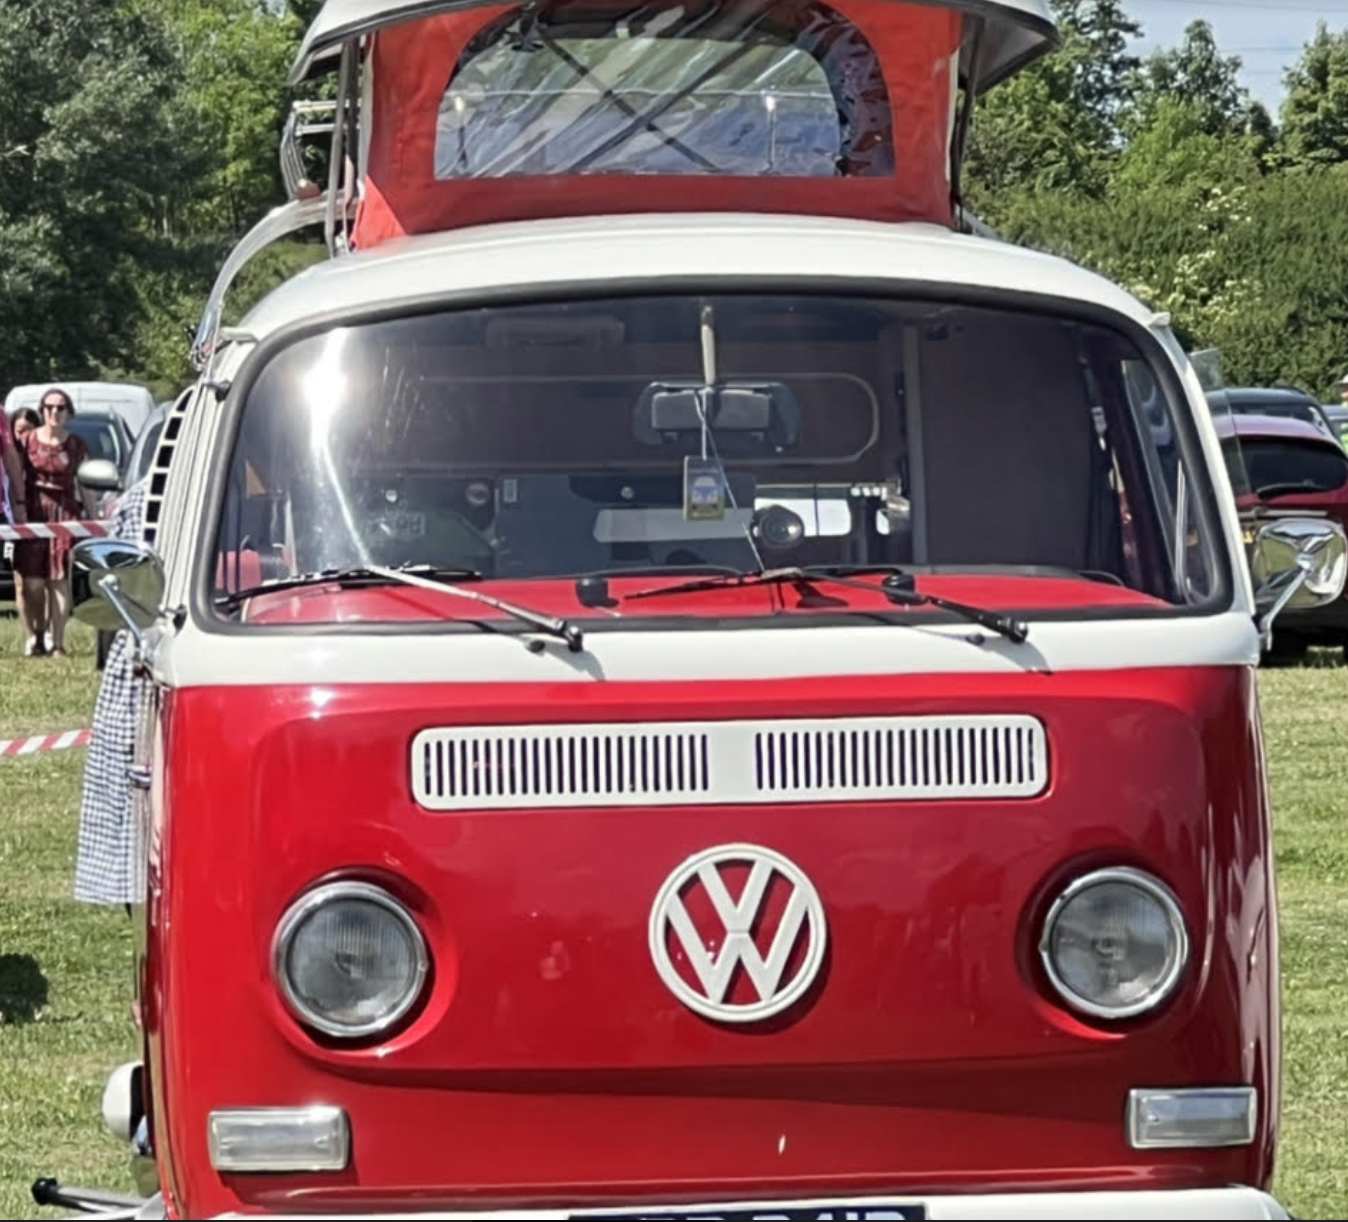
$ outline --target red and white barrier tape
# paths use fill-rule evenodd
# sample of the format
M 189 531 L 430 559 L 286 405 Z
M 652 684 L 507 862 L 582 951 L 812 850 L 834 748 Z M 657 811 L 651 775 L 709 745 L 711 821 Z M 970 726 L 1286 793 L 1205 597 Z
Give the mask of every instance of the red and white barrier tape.
M 59 539 L 78 540 L 109 535 L 110 523 L 103 521 L 65 521 L 61 522 L 11 525 L 0 522 L 0 541 L 6 542 L 29 541 L 45 541 Z
M 0 739 L 0 758 L 17 758 L 55 751 L 87 747 L 91 741 L 92 729 L 81 729 L 52 734 L 30 736 L 12 739 Z

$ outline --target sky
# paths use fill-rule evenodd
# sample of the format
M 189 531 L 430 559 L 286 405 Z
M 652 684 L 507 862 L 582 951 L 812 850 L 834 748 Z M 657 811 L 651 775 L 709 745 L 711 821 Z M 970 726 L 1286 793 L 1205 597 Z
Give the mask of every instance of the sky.
M 1323 19 L 1335 30 L 1348 29 L 1348 0 L 1126 0 L 1126 8 L 1146 29 L 1135 49 L 1144 56 L 1152 50 L 1181 42 L 1184 28 L 1193 20 L 1204 19 L 1211 25 L 1223 54 L 1237 54 L 1243 62 L 1242 82 L 1254 97 L 1265 103 L 1276 120 L 1283 95 L 1282 71 L 1298 59 L 1305 43 L 1313 37 L 1318 19 Z

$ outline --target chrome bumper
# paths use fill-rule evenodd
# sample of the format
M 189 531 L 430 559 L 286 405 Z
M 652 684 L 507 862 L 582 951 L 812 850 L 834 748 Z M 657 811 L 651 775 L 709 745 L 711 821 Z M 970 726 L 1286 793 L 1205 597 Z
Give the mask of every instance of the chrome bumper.
M 342 1216 L 417 1220 L 452 1219 L 480 1222 L 490 1219 L 543 1220 L 576 1220 L 620 1217 L 625 1208 L 632 1219 L 714 1218 L 733 1212 L 734 1218 L 849 1218 L 861 1222 L 902 1217 L 893 1207 L 900 1204 L 923 1207 L 927 1219 L 1024 1219 L 1028 1220 L 1113 1219 L 1287 1219 L 1291 1217 L 1271 1196 L 1253 1189 L 1236 1187 L 1220 1189 L 1108 1192 L 1032 1193 L 928 1197 L 836 1198 L 790 1201 L 726 1201 L 695 1205 L 630 1207 L 617 1204 L 596 1209 L 389 1213 Z M 267 1218 L 293 1217 L 299 1222 L 312 1222 L 313 1215 L 271 1215 Z M 219 1214 L 221 1218 L 244 1218 L 252 1215 Z

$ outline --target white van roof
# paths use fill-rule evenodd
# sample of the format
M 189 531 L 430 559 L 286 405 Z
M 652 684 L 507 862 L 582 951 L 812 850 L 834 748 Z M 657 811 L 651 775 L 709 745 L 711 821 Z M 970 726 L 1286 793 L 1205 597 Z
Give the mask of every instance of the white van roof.
M 974 90 L 979 94 L 1041 57 L 1057 44 L 1059 35 L 1049 0 L 916 0 L 920 3 L 951 9 L 984 23 L 982 44 L 975 62 L 967 32 L 960 62 L 960 79 L 975 75 Z M 326 0 L 305 33 L 292 69 L 289 83 L 296 85 L 312 71 L 318 61 L 330 58 L 344 42 L 405 21 L 488 5 L 489 0 Z
M 37 408 L 42 395 L 49 389 L 58 388 L 65 391 L 74 403 L 76 410 L 99 410 L 117 414 L 124 420 L 133 437 L 137 435 L 157 404 L 148 387 L 135 383 L 100 381 L 64 381 L 58 380 L 17 386 L 8 393 L 4 404 L 6 414 L 11 417 L 22 407 Z

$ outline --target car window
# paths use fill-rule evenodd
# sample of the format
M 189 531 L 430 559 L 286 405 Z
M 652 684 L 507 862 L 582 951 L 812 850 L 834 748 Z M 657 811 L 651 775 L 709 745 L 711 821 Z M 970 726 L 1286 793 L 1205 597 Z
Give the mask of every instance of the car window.
M 1242 448 L 1252 487 L 1257 492 L 1275 488 L 1291 491 L 1300 487 L 1309 493 L 1336 491 L 1348 483 L 1348 455 L 1326 446 L 1289 440 L 1243 438 Z

